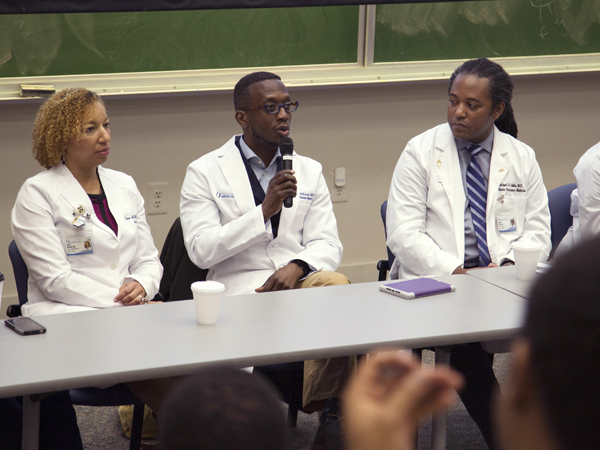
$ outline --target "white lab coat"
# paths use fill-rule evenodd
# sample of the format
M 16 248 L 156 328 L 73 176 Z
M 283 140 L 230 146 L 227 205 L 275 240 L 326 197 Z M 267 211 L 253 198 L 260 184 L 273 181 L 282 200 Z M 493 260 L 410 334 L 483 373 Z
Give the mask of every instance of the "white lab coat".
M 583 154 L 573 171 L 577 183 L 578 199 L 577 199 L 579 218 L 578 222 L 579 228 L 580 239 L 584 240 L 589 239 L 599 234 L 600 230 L 600 143 L 598 143 Z
M 466 201 L 456 145 L 450 127 L 446 123 L 429 130 L 409 141 L 398 162 L 394 172 L 387 207 L 387 245 L 396 257 L 390 273 L 391 278 L 407 279 L 416 277 L 449 274 L 464 263 L 464 213 Z M 543 245 L 539 261 L 546 261 L 551 248 L 550 233 L 550 219 L 547 194 L 533 150 L 527 145 L 500 131 L 496 127 L 490 166 L 486 212 L 487 222 L 487 241 L 492 263 L 499 265 L 506 258 L 513 260 L 511 244 L 517 240 L 528 240 Z M 502 233 L 498 231 L 497 214 L 511 210 L 516 223 L 516 231 Z
M 570 212 L 573 218 L 573 224 L 561 241 L 559 246 L 556 251 L 554 257 L 567 252 L 583 240 L 586 240 L 600 234 L 600 143 L 597 143 L 589 149 L 582 155 L 573 171 L 575 177 L 577 182 L 577 188 L 571 193 L 571 201 Z
M 554 259 L 566 253 L 581 242 L 581 233 L 579 223 L 579 200 L 578 189 L 576 188 L 571 192 L 570 199 L 570 213 L 573 219 L 573 223 L 559 244 L 553 256 Z M 590 198 L 588 198 L 589 203 Z
M 118 225 L 118 236 L 95 215 L 92 203 L 83 188 L 63 163 L 26 180 L 20 190 L 12 213 L 12 230 L 14 238 L 29 271 L 28 290 L 28 302 L 23 308 L 24 315 L 39 315 L 120 306 L 114 299 L 119 289 L 126 281 L 135 280 L 141 284 L 150 298 L 156 295 L 162 274 L 162 269 L 145 216 L 143 199 L 131 177 L 119 172 L 99 167 L 98 172 L 111 211 Z M 91 237 L 93 254 L 67 255 L 65 248 L 65 239 L 74 237 Z M 76 229 L 73 225 L 75 209 L 81 205 L 90 216 L 82 227 Z
M 186 247 L 191 260 L 199 267 L 210 269 L 207 278 L 224 283 L 228 295 L 252 292 L 263 284 L 270 275 L 294 259 L 301 259 L 318 270 L 335 271 L 341 261 L 343 248 L 339 239 L 330 196 L 322 172 L 322 166 L 312 159 L 293 154 L 293 167 L 297 181 L 297 195 L 294 199 L 292 208 L 282 208 L 277 238 L 273 239 L 270 220 L 265 223 L 261 206 L 256 206 L 247 172 L 235 142 L 235 136 L 223 146 L 191 163 L 188 167 L 181 194 L 180 212 Z

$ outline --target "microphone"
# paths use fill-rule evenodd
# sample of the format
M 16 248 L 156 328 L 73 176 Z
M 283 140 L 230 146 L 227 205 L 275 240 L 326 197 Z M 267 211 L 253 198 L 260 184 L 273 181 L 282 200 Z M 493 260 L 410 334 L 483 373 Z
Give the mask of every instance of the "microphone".
M 288 137 L 283 137 L 280 142 L 280 149 L 282 157 L 282 170 L 292 170 L 292 155 L 294 147 L 293 140 Z M 293 203 L 293 197 L 289 195 L 284 201 L 284 207 L 288 208 L 292 207 Z

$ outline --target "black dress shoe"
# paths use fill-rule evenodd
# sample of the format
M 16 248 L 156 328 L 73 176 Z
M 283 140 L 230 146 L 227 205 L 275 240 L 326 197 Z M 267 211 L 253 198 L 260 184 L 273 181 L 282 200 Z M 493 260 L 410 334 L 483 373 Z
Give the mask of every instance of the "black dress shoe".
M 317 430 L 311 450 L 343 450 L 344 446 L 343 444 L 342 427 L 340 421 L 340 416 L 336 414 L 329 414 L 326 418 L 322 419 Z

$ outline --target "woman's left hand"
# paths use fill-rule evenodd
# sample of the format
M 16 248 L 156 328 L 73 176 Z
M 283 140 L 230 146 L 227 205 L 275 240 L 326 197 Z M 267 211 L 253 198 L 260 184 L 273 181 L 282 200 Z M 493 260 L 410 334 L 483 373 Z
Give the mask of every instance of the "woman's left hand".
M 146 292 L 139 282 L 135 281 L 132 281 L 127 283 L 120 287 L 118 295 L 114 299 L 115 302 L 119 302 L 126 306 L 138 305 L 144 303 L 144 299 L 146 296 Z

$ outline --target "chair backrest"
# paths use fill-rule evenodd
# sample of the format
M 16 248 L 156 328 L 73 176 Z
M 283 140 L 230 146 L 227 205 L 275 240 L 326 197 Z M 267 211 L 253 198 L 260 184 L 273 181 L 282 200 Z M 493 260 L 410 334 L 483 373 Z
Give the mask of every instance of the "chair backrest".
M 185 300 L 193 298 L 190 286 L 194 281 L 205 281 L 209 270 L 199 268 L 193 264 L 189 257 L 185 246 L 183 233 L 179 217 L 177 218 L 170 229 L 166 239 L 160 256 L 160 260 L 164 268 L 159 290 L 163 301 Z
M 381 217 L 383 222 L 384 230 L 385 235 L 387 240 L 386 216 L 387 212 L 387 200 L 382 203 L 380 210 Z M 388 256 L 388 260 L 389 268 L 391 268 L 393 263 L 395 259 L 395 257 L 388 247 L 386 247 Z
M 27 303 L 28 279 L 28 269 L 19 251 L 15 241 L 13 239 L 9 245 L 9 255 L 13 268 L 17 288 L 19 303 L 21 305 Z
M 551 259 L 556 249 L 567 232 L 573 223 L 573 218 L 570 213 L 570 197 L 573 190 L 577 188 L 576 182 L 558 187 L 548 192 L 549 207 L 551 218 L 551 237 L 552 249 L 550 255 Z

